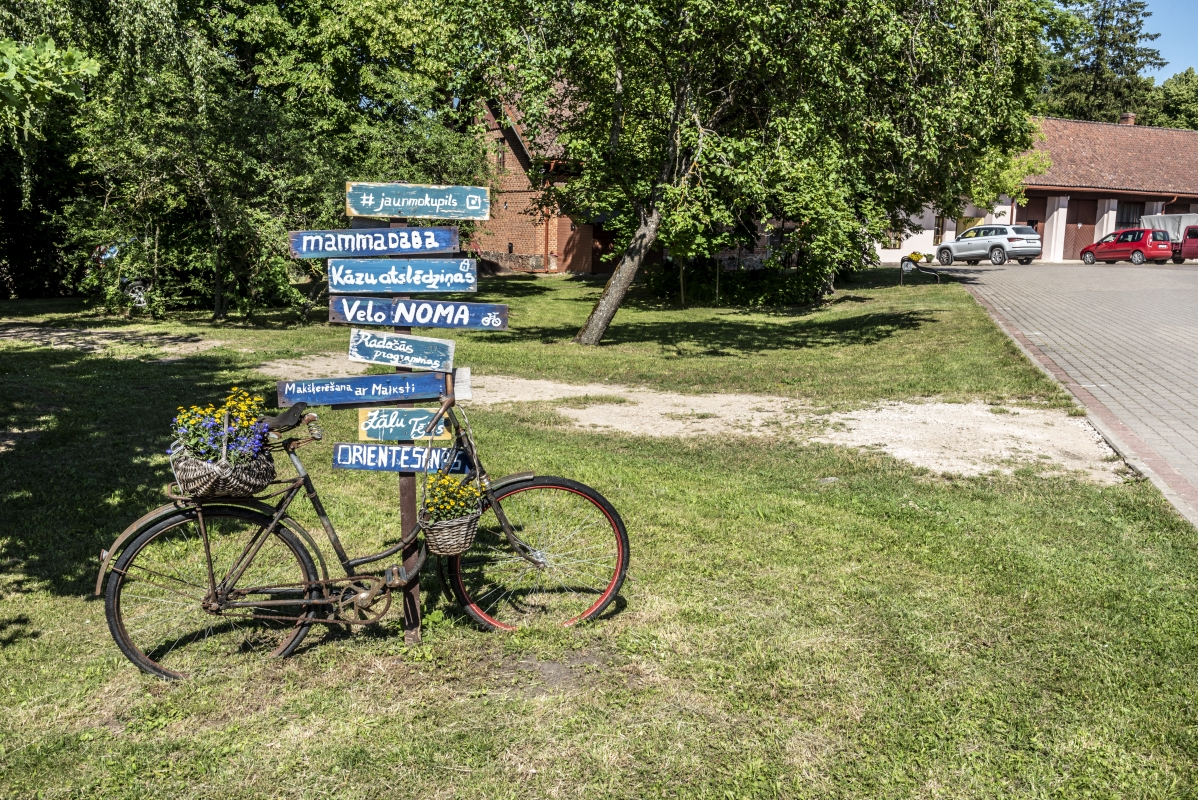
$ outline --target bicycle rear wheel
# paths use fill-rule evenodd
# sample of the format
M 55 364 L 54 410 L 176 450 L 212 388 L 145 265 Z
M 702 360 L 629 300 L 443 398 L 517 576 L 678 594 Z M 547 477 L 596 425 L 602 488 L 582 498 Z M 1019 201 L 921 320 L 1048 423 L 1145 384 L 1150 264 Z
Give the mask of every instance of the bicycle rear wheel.
M 568 626 L 600 616 L 617 596 L 626 574 L 629 560 L 628 536 L 621 518 L 609 502 L 591 487 L 562 478 L 540 477 L 498 491 L 496 499 L 518 538 L 539 554 L 546 564 L 541 569 L 515 553 L 509 544 L 492 507 L 485 509 L 474 545 L 465 553 L 449 560 L 449 577 L 453 592 L 471 618 L 486 628 L 508 630 L 544 624 Z
M 297 647 L 309 630 L 316 607 L 306 602 L 320 593 L 308 584 L 319 579 L 310 555 L 293 532 L 279 526 L 268 536 L 233 588 L 241 591 L 236 602 L 264 605 L 219 609 L 203 606 L 209 598 L 208 561 L 195 510 L 187 510 L 168 518 L 136 538 L 115 563 L 106 588 L 106 613 L 109 629 L 122 652 L 143 671 L 170 680 L 253 662 L 269 656 L 287 656 Z M 251 510 L 225 509 L 205 515 L 214 579 L 219 585 L 256 535 L 270 524 L 271 518 Z

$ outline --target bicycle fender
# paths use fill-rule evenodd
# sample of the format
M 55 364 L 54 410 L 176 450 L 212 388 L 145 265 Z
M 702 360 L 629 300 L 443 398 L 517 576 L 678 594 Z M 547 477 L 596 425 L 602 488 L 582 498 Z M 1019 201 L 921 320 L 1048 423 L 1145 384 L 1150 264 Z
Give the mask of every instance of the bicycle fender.
M 499 478 L 491 483 L 490 488 L 493 491 L 497 491 L 515 484 L 524 483 L 529 481 L 537 477 L 535 472 L 526 472 L 516 473 Z
M 126 528 L 107 549 L 101 551 L 100 566 L 96 582 L 94 595 L 98 597 L 103 594 L 103 583 L 108 571 L 108 567 L 128 541 L 160 521 L 189 507 L 170 502 L 147 513 Z M 228 508 L 248 508 L 273 517 L 275 509 L 267 504 L 252 498 L 230 498 L 218 504 L 205 504 L 205 508 L 215 509 Z M 299 535 L 316 555 L 324 579 L 328 578 L 327 566 L 321 551 L 305 528 L 286 514 L 279 522 Z

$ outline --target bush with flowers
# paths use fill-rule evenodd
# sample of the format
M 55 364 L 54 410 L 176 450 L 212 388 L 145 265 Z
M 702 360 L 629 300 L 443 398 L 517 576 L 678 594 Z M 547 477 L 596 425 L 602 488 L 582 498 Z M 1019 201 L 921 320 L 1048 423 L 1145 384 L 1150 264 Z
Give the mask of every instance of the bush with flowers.
M 262 396 L 252 396 L 243 389 L 233 386 L 222 407 L 210 403 L 207 407 L 193 406 L 189 409 L 180 408 L 173 422 L 176 441 L 190 456 L 210 462 L 220 462 L 224 450 L 229 464 L 236 465 L 249 463 L 262 455 L 267 443 L 267 424 L 259 420 L 265 410 Z M 224 424 L 226 411 L 228 415 L 228 441 L 226 450 Z
M 435 473 L 429 476 L 425 488 L 425 512 L 428 523 L 459 519 L 479 512 L 481 492 L 475 483 L 449 475 Z

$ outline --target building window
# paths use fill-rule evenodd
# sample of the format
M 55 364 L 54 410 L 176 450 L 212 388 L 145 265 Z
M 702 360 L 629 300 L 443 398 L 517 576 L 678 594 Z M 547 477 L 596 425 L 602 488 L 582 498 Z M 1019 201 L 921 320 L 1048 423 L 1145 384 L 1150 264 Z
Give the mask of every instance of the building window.
M 1141 218 L 1144 214 L 1144 203 L 1131 203 L 1119 201 L 1117 210 L 1116 227 L 1121 228 L 1136 227 L 1140 225 Z
M 501 172 L 505 171 L 506 153 L 506 149 L 502 140 L 497 155 L 497 170 Z
M 945 218 L 942 216 L 935 217 L 933 236 L 933 245 L 937 246 L 941 244 L 943 240 L 945 225 Z
M 902 244 L 902 238 L 901 234 L 893 231 L 886 231 L 883 236 L 883 245 L 885 249 L 895 250 L 901 248 Z

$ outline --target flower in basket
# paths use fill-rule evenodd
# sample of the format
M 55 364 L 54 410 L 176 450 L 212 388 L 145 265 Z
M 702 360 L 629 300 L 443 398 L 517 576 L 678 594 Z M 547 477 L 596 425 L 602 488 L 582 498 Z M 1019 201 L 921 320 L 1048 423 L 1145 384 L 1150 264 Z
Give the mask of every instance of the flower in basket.
M 436 522 L 457 519 L 469 516 L 478 511 L 481 498 L 480 490 L 474 483 L 453 476 L 436 473 L 429 477 L 425 490 L 425 509 L 429 522 Z
M 234 465 L 248 463 L 259 457 L 267 446 L 267 425 L 259 420 L 265 411 L 264 400 L 261 396 L 252 396 L 244 390 L 234 386 L 221 407 L 210 404 L 205 407 L 193 406 L 189 409 L 179 408 L 179 412 L 173 421 L 174 435 L 189 455 L 210 462 L 220 461 L 225 443 L 224 418 L 228 411 L 228 430 L 227 461 Z

